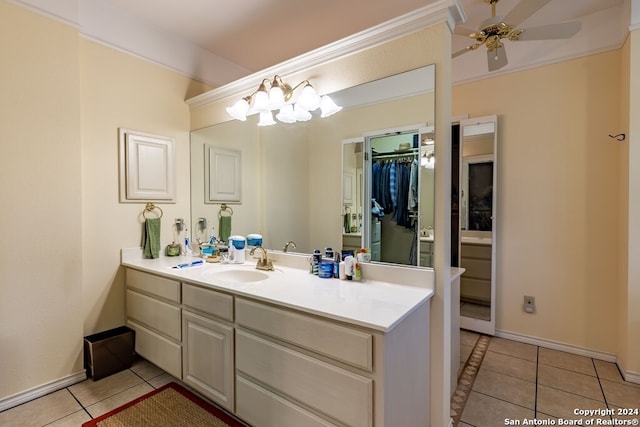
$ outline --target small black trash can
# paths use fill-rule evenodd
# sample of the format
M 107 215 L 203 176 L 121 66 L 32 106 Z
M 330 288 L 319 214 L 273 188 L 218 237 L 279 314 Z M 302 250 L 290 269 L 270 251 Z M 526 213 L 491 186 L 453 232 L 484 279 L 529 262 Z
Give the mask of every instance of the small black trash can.
M 105 377 L 122 370 L 130 368 L 133 360 L 135 344 L 135 331 L 125 326 L 94 334 L 84 338 L 84 365 L 87 372 L 87 376 L 93 379 L 94 381 Z

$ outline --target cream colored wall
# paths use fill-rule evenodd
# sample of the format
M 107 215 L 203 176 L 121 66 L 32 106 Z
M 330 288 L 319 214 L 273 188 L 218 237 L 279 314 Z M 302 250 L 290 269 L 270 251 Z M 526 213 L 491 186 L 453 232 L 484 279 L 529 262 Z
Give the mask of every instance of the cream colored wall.
M 192 80 L 179 74 L 87 40 L 80 40 L 80 47 L 82 110 L 82 198 L 84 271 L 83 282 L 84 332 L 88 334 L 121 325 L 124 321 L 124 279 L 119 256 L 120 248 L 140 246 L 141 229 L 140 215 L 145 203 L 119 203 L 118 186 L 118 127 L 176 138 L 177 196 L 175 204 L 158 204 L 164 212 L 161 231 L 162 248 L 173 240 L 173 224 L 176 218 L 190 219 L 189 110 L 184 100 L 195 84 Z
M 469 113 L 473 116 L 498 114 L 498 182 L 497 300 L 496 329 L 610 353 L 616 353 L 616 325 L 618 266 L 620 247 L 618 240 L 618 211 L 621 201 L 619 182 L 619 144 L 606 135 L 618 132 L 620 124 L 620 51 L 614 51 L 453 87 L 453 115 Z M 536 296 L 537 314 L 525 314 L 521 308 L 524 295 Z
M 82 273 L 80 129 L 79 57 L 77 31 L 33 14 L 0 0 L 0 51 L 3 55 L 0 70 L 0 195 L 1 202 L 0 231 L 3 242 L 0 253 L 0 399 L 48 382 L 72 375 L 82 370 Z
M 120 248 L 140 246 L 140 229 L 138 219 L 144 204 L 120 204 L 118 194 L 118 126 L 175 137 L 177 145 L 177 203 L 163 206 L 162 244 L 170 242 L 169 221 L 178 216 L 189 217 L 189 111 L 183 99 L 209 89 L 179 74 L 83 39 L 76 29 L 0 1 L 0 48 L 2 52 L 0 112 L 0 172 L 2 179 L 1 198 L 5 201 L 0 229 L 7 244 L 0 251 L 0 379 L 0 400 L 58 381 L 71 381 L 83 372 L 82 336 L 124 324 L 124 290 L 119 255 Z

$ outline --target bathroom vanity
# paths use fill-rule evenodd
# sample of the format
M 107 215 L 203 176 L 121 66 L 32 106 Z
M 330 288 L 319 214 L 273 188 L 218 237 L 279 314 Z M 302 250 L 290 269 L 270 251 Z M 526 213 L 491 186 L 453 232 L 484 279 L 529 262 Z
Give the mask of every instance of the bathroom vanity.
M 364 426 L 429 425 L 429 309 L 433 279 L 433 271 L 394 266 L 369 265 L 362 268 L 366 281 L 354 282 L 318 278 L 304 268 L 306 257 L 278 254 L 273 256 L 276 271 L 256 271 L 253 258 L 242 264 L 207 264 L 181 269 L 170 268 L 187 258 L 142 259 L 140 250 L 123 250 L 122 263 L 126 268 L 126 307 L 127 325 L 136 331 L 136 352 L 208 398 L 255 426 L 326 426 L 339 425 Z M 371 280 L 375 276 L 388 281 Z

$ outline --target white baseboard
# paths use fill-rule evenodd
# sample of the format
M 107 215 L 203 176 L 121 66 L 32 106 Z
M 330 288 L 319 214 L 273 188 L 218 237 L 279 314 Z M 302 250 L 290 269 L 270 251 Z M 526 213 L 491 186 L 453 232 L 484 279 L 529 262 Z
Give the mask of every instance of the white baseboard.
M 506 331 L 496 330 L 495 336 L 547 348 L 566 352 L 578 355 L 614 363 L 617 363 L 617 356 L 613 353 L 603 352 L 560 342 L 536 337 L 534 337 Z
M 501 330 L 496 330 L 495 336 L 529 344 L 561 351 L 609 362 L 616 363 L 625 381 L 633 383 L 640 384 L 640 373 L 625 370 L 621 363 L 618 359 L 616 354 L 594 350 L 546 339 L 539 338 Z
M 72 385 L 82 381 L 87 378 L 85 369 L 70 375 L 33 388 L 6 398 L 0 399 L 0 412 L 27 402 L 45 395 Z
M 622 374 L 625 381 L 637 384 L 640 384 L 640 373 L 630 371 L 626 371 L 624 367 L 620 361 L 615 362 L 617 363 L 618 368 Z

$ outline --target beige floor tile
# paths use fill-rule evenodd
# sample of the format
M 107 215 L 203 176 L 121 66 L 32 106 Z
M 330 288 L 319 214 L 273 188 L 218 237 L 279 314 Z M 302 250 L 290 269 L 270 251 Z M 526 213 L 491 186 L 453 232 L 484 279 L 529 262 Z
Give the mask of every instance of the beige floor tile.
M 132 371 L 147 381 L 151 379 L 161 375 L 165 373 L 162 369 L 144 359 L 138 359 L 132 364 L 131 369 Z
M 596 375 L 592 360 L 590 358 L 556 350 L 549 349 L 540 347 L 539 352 L 539 363 L 575 371 L 592 376 L 596 376 Z
M 119 407 L 154 390 L 151 386 L 146 383 L 141 383 L 111 396 L 94 404 L 89 406 L 86 408 L 93 418 L 95 418 L 103 414 Z
M 45 426 L 48 427 L 77 427 L 92 419 L 87 412 L 83 409 L 54 422 Z
M 477 427 L 492 427 L 505 425 L 505 419 L 521 420 L 525 419 L 533 419 L 534 415 L 534 411 L 523 407 L 472 391 L 465 406 L 461 419 L 461 421 Z
M 491 351 L 517 357 L 535 362 L 537 361 L 537 346 L 505 339 L 497 337 L 493 337 L 490 342 L 488 350 Z
M 459 422 L 458 425 L 458 427 L 474 427 L 469 424 L 463 422 Z
M 531 382 L 485 369 L 481 369 L 478 374 L 474 383 L 472 390 L 512 403 L 531 409 L 535 409 L 535 402 L 536 384 Z
M 621 383 L 624 383 L 624 380 L 616 364 L 611 362 L 607 362 L 599 360 L 594 359 L 596 370 L 599 378 Z
M 0 426 L 19 426 L 26 427 L 35 426 L 39 427 L 55 421 L 82 409 L 82 408 L 69 392 L 65 389 L 63 389 L 7 410 L 0 413 Z
M 487 351 L 484 358 L 481 366 L 481 370 L 486 369 L 508 375 L 528 381 L 535 382 L 536 376 L 536 363 L 526 360 L 494 352 Z
M 604 402 L 604 397 L 598 379 L 589 375 L 541 364 L 538 367 L 538 384 L 554 388 L 596 400 Z
M 161 387 L 171 382 L 178 382 L 175 378 L 170 375 L 165 373 L 148 381 L 150 385 L 156 389 Z
M 480 336 L 479 334 L 471 331 L 464 330 L 460 330 L 460 341 L 461 345 L 464 345 L 474 347 L 476 344 Z
M 132 387 L 142 383 L 142 379 L 128 369 L 97 381 L 87 380 L 69 387 L 69 389 L 82 405 L 86 407 L 91 405 Z
M 538 385 L 537 400 L 537 408 L 538 412 L 555 417 L 566 419 L 574 419 L 579 418 L 573 412 L 576 408 L 583 409 L 606 409 L 606 403 L 598 401 L 564 391 L 542 385 Z
M 638 387 L 622 384 L 603 379 L 601 382 L 602 386 L 607 402 L 612 405 L 623 408 L 640 408 L 640 388 Z

